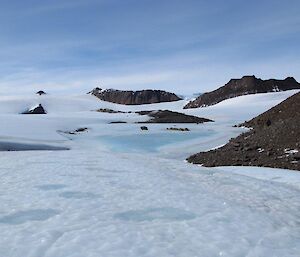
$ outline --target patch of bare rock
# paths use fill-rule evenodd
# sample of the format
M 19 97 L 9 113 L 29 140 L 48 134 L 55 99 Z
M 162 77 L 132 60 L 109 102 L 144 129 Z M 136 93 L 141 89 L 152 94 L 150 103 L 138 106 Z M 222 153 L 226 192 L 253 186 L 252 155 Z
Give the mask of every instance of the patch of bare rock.
M 170 127 L 171 128 L 167 128 L 167 130 L 172 131 L 176 131 L 187 132 L 191 130 L 188 128 L 184 128 Z
M 108 113 L 112 114 L 121 113 L 125 113 L 127 112 L 113 110 L 108 108 L 101 108 L 95 111 L 98 111 L 96 112 Z
M 85 132 L 87 132 L 89 129 L 85 127 L 81 127 L 83 128 L 79 128 L 72 131 L 58 131 L 58 132 L 66 134 L 73 135 L 79 134 Z
M 42 90 L 41 90 L 37 92 L 36 93 L 36 94 L 41 96 L 42 95 L 46 95 L 46 92 Z
M 128 122 L 124 121 L 112 121 L 108 124 L 125 124 Z
M 167 110 L 160 110 L 156 111 L 147 111 L 137 112 L 138 114 L 143 115 L 148 115 L 151 119 L 147 121 L 139 122 L 142 123 L 193 123 L 200 124 L 206 122 L 213 122 L 212 120 L 195 116 L 189 115 L 183 113 L 175 112 Z

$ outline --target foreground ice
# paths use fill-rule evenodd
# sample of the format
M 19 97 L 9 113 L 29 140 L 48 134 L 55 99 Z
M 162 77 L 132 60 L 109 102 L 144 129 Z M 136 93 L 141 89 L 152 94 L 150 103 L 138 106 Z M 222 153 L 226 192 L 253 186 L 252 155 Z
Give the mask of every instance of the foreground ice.
M 0 152 L 0 257 L 140 257 L 144 256 L 159 257 L 201 257 L 228 256 L 233 257 L 300 256 L 300 173 L 292 171 L 257 168 L 228 167 L 206 168 L 192 165 L 184 162 L 185 157 L 200 150 L 207 150 L 222 144 L 243 130 L 230 127 L 235 123 L 253 117 L 289 96 L 291 92 L 253 96 L 229 100 L 210 108 L 190 110 L 182 110 L 183 102 L 133 107 L 126 107 L 104 103 L 86 96 L 82 98 L 43 98 L 43 104 L 49 111 L 49 115 L 25 116 L 14 113 L 36 103 L 34 98 L 0 100 L 0 119 L 5 122 L 0 127 L 0 143 L 33 145 L 40 144 L 71 148 L 71 151 L 46 151 Z M 141 140 L 140 124 L 107 124 L 115 120 L 138 121 L 145 118 L 134 114 L 110 114 L 89 112 L 100 107 L 104 107 L 128 111 L 140 109 L 170 109 L 215 119 L 216 123 L 197 125 L 187 125 L 191 130 L 191 135 L 178 132 L 166 132 L 167 125 L 151 124 L 145 138 Z M 73 130 L 82 126 L 90 128 L 88 132 L 76 135 L 67 135 L 56 131 Z
M 71 256 L 78 257 L 119 256 L 242 256 L 299 256 L 300 248 L 300 188 L 281 181 L 262 179 L 217 169 L 202 168 L 179 161 L 141 154 L 130 154 L 74 150 L 59 152 L 39 152 L 34 155 L 30 152 L 2 153 L 0 157 L 1 168 L 0 211 L 0 256 L 62 257 Z

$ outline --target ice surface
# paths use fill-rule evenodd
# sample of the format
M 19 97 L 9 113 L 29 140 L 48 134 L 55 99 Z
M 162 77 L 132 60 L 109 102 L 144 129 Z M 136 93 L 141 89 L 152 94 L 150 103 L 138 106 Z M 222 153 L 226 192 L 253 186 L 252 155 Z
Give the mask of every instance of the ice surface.
M 84 150 L 72 150 L 61 152 L 42 152 L 34 157 L 30 152 L 2 153 L 0 157 L 2 185 L 0 191 L 1 210 L 0 217 L 0 256 L 111 256 L 218 256 L 221 251 L 224 256 L 297 256 L 300 250 L 299 242 L 300 234 L 299 226 L 300 190 L 286 183 L 252 177 L 217 169 L 200 168 L 180 161 L 167 159 L 142 154 L 126 153 L 92 152 Z M 36 187 L 46 182 L 53 186 L 63 182 L 64 187 L 53 190 L 40 190 Z M 43 160 L 47 160 L 48 164 L 43 164 Z
M 288 97 L 293 92 L 279 92 L 231 99 L 213 107 L 189 110 L 182 110 L 185 101 L 134 107 L 105 103 L 90 96 L 57 97 L 51 96 L 17 98 L 11 97 L 0 98 L 0 142 L 55 145 L 71 148 L 71 151 L 25 151 L 0 153 L 0 257 L 121 257 L 158 257 L 186 257 L 197 256 L 201 257 L 228 256 L 232 257 L 299 256 L 300 248 L 300 176 L 298 172 L 263 168 L 235 167 L 205 168 L 185 163 L 184 159 L 191 153 L 217 147 L 244 130 L 240 128 L 231 128 L 232 125 L 256 115 Z M 188 124 L 191 132 L 183 134 L 166 131 L 167 125 L 149 124 L 149 131 L 145 134 L 135 122 L 146 118 L 135 114 L 113 114 L 90 112 L 98 108 L 108 108 L 126 111 L 160 109 L 170 109 L 215 119 L 215 123 L 198 125 Z M 49 114 L 40 117 L 19 115 L 19 110 L 42 102 Z M 56 130 L 73 130 L 80 127 L 89 127 L 89 132 L 76 135 L 61 135 Z M 124 142 L 122 151 L 108 147 L 122 141 Z M 107 124 L 114 120 L 127 120 L 129 124 Z M 109 139 L 104 145 L 101 140 L 104 136 Z M 137 143 L 137 151 L 130 151 Z M 146 140 L 137 140 L 142 136 L 146 136 Z M 112 138 L 118 138 L 113 143 Z
M 63 192 L 59 194 L 59 196 L 65 198 L 70 199 L 74 198 L 75 199 L 93 198 L 97 198 L 98 196 L 96 194 L 88 192 L 74 191 L 65 191 L 67 192 Z
M 38 189 L 46 191 L 53 190 L 57 190 L 62 189 L 68 186 L 64 185 L 65 184 L 44 184 L 46 185 L 42 185 L 36 186 Z
M 99 138 L 100 142 L 106 144 L 114 151 L 125 152 L 129 152 L 133 151 L 138 152 L 138 151 L 147 152 L 157 152 L 160 148 L 164 146 L 173 145 L 181 142 L 194 140 L 198 138 L 204 137 L 208 137 L 208 136 L 213 134 L 213 131 L 207 131 L 197 132 L 179 132 L 169 131 L 164 134 L 161 130 L 160 133 L 148 133 L 148 132 L 130 135 L 120 135 L 102 136 Z
M 59 211 L 51 209 L 44 209 L 46 210 L 40 209 L 30 209 L 32 210 L 24 211 L 19 211 L 10 215 L 4 216 L 0 218 L 0 223 L 12 225 L 16 225 L 32 221 L 43 221 L 48 219 L 58 214 L 60 212 Z
M 114 217 L 125 221 L 133 221 L 137 222 L 146 221 L 160 220 L 175 221 L 179 221 L 188 220 L 196 218 L 196 217 L 197 216 L 190 212 L 185 211 L 180 209 L 174 208 L 162 207 L 164 208 L 148 208 L 144 210 L 133 210 L 115 214 Z

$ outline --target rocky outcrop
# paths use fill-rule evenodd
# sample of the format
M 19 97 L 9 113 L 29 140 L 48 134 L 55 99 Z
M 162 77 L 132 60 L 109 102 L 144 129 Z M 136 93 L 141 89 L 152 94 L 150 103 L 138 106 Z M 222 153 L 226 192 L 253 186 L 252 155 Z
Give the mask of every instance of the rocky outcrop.
M 96 88 L 88 93 L 95 96 L 104 101 L 121 104 L 128 105 L 135 105 L 148 104 L 165 102 L 169 102 L 181 100 L 176 94 L 160 90 L 152 90 L 130 91 L 126 91 L 111 89 L 107 89 L 105 90 L 100 88 Z
M 43 91 L 41 90 L 35 93 L 38 95 L 43 95 L 47 94 Z
M 40 103 L 38 106 L 28 110 L 22 113 L 23 114 L 46 114 L 46 112 L 42 105 Z
M 112 114 L 121 113 L 126 113 L 122 111 L 118 111 L 107 108 L 101 108 L 95 111 L 98 111 L 96 112 L 108 113 Z
M 124 121 L 113 121 L 109 122 L 109 124 L 125 124 L 128 122 Z
M 194 108 L 210 106 L 218 103 L 224 100 L 244 95 L 260 93 L 283 91 L 295 89 L 300 89 L 300 84 L 294 78 L 290 77 L 283 80 L 279 80 L 273 79 L 265 80 L 259 79 L 254 76 L 245 76 L 240 79 L 231 79 L 225 86 L 221 87 L 216 90 L 202 94 L 193 101 L 189 102 L 184 108 Z
M 79 128 L 72 131 L 63 131 L 59 130 L 56 132 L 72 135 L 76 135 L 84 132 L 88 132 L 89 129 L 85 127 L 81 127 L 83 128 Z
M 231 139 L 229 143 L 222 147 L 211 151 L 198 153 L 188 158 L 189 163 L 202 164 L 207 167 L 222 166 L 259 166 L 289 169 L 300 170 L 300 94 L 299 92 L 266 112 L 251 120 L 240 125 L 250 127 L 253 129 L 233 139 Z
M 172 131 L 176 131 L 187 132 L 191 130 L 188 128 L 184 128 L 171 127 L 169 128 L 165 129 L 167 130 Z
M 141 122 L 139 123 L 194 123 L 198 124 L 206 122 L 211 122 L 213 121 L 208 119 L 189 115 L 187 115 L 183 113 L 180 113 L 167 110 L 160 110 L 158 111 L 148 111 L 140 112 L 140 115 L 147 115 L 151 117 L 151 119 L 147 121 Z

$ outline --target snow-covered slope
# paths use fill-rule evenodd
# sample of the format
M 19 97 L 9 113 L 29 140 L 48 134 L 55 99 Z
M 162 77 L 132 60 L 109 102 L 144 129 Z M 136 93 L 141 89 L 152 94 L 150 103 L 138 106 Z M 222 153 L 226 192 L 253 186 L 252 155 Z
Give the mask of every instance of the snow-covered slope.
M 167 109 L 186 113 L 212 119 L 219 123 L 227 123 L 234 124 L 254 117 L 264 111 L 277 104 L 298 91 L 294 90 L 284 92 L 244 96 L 224 101 L 217 105 L 211 107 L 188 110 L 182 110 L 187 101 L 186 100 L 168 103 L 153 104 L 134 106 L 125 106 L 102 101 L 91 95 L 73 96 L 57 96 L 45 95 L 41 96 L 9 97 L 0 96 L 0 117 L 2 121 L 2 125 L 0 128 L 0 137 L 13 137 L 44 140 L 59 140 L 63 139 L 61 135 L 57 133 L 57 130 L 70 130 L 84 126 L 84 127 L 102 124 L 106 124 L 112 121 L 124 121 L 133 122 L 147 119 L 147 117 L 142 117 L 134 113 L 128 114 L 111 114 L 94 112 L 91 110 L 96 110 L 100 108 L 107 108 L 120 111 L 129 112 L 133 112 L 143 110 L 150 110 Z M 20 115 L 20 113 L 28 109 L 41 103 L 47 112 L 47 115 Z
M 300 176 L 297 172 L 259 168 L 205 168 L 192 165 L 183 161 L 188 154 L 218 146 L 242 131 L 232 125 L 253 117 L 275 105 L 297 91 L 245 96 L 228 100 L 212 107 L 189 110 L 182 109 L 187 101 L 139 106 L 122 106 L 101 101 L 89 95 L 77 96 L 57 96 L 0 97 L 0 142 L 9 142 L 29 144 L 43 144 L 70 147 L 71 151 L 0 152 L 0 256 L 7 257 L 118 257 L 122 256 L 141 257 L 177 257 L 246 256 L 250 257 L 265 256 L 299 256 L 300 220 Z M 133 122 L 147 118 L 133 113 L 108 114 L 91 111 L 101 108 L 107 108 L 124 111 L 167 109 L 214 119 L 216 123 L 187 125 L 192 130 L 188 133 L 165 131 L 171 125 L 149 124 L 149 132 L 140 131 L 140 125 Z M 40 103 L 47 109 L 48 115 L 21 115 L 22 110 Z M 69 135 L 56 131 L 73 130 L 80 127 L 88 127 L 90 131 L 75 135 Z M 126 124 L 108 124 L 120 120 L 130 122 Z
M 230 99 L 225 100 L 220 103 L 210 107 L 198 108 L 187 111 L 187 113 L 202 115 L 208 116 L 218 121 L 229 121 L 233 124 L 237 123 L 254 118 L 263 112 L 278 104 L 287 98 L 300 91 L 298 90 L 291 90 L 289 91 L 273 93 L 269 93 L 249 95 L 242 96 Z
M 0 113 L 5 114 L 9 113 L 14 114 L 20 113 L 27 109 L 28 109 L 39 104 L 43 105 L 49 114 L 68 113 L 72 112 L 72 113 L 95 110 L 101 108 L 110 108 L 122 111 L 142 110 L 146 110 L 159 108 L 181 108 L 187 101 L 182 101 L 166 103 L 152 104 L 143 105 L 135 106 L 129 106 L 117 104 L 112 103 L 99 100 L 97 97 L 90 95 L 59 96 L 47 95 L 40 95 L 42 96 L 34 95 L 31 96 L 27 95 L 25 96 L 0 96 Z
M 99 101 L 94 97 L 89 95 L 75 96 L 60 96 L 42 95 L 40 96 L 36 95 L 31 96 L 10 96 L 6 97 L 2 96 L 0 98 L 0 113 L 3 114 L 11 113 L 12 114 L 17 114 L 23 112 L 23 111 L 39 104 L 43 105 L 49 114 L 56 113 L 61 113 L 78 112 L 87 111 L 95 109 L 99 106 Z

